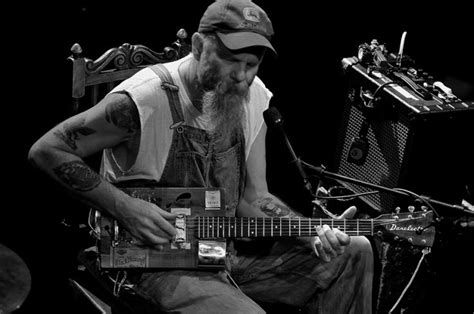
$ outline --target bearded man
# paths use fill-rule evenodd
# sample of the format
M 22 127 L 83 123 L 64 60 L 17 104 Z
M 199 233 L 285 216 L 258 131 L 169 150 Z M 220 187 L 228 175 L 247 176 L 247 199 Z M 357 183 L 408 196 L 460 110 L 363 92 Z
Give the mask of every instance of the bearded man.
M 117 186 L 140 185 L 162 187 L 220 187 L 225 189 L 226 216 L 257 217 L 295 217 L 299 215 L 269 192 L 266 179 L 265 141 L 266 127 L 262 113 L 268 108 L 272 94 L 256 74 L 265 55 L 276 53 L 270 41 L 273 34 L 272 24 L 264 10 L 249 0 L 218 0 L 209 6 L 201 19 L 198 31 L 192 35 L 192 53 L 179 60 L 146 68 L 120 84 L 95 106 L 64 121 L 45 134 L 30 149 L 29 158 L 37 166 L 86 203 L 113 217 L 134 236 L 138 244 L 162 250 L 176 235 L 175 215 L 150 202 L 131 197 Z M 317 237 L 256 241 L 235 241 L 229 248 L 226 271 L 166 270 L 144 271 L 133 284 L 135 289 L 166 312 L 181 313 L 263 313 L 259 303 L 284 303 L 322 313 L 371 313 L 373 258 L 369 241 L 362 237 L 353 237 L 325 225 L 317 227 Z M 103 151 L 100 173 L 94 172 L 82 159 L 98 151 Z M 350 217 L 356 209 L 350 208 L 341 218 Z

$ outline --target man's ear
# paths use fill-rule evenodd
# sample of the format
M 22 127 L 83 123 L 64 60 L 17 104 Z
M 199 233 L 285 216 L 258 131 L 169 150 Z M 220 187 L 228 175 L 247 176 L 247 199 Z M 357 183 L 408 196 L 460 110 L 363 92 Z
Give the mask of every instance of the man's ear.
M 200 58 L 200 56 L 203 50 L 204 43 L 204 39 L 203 35 L 197 32 L 195 32 L 192 36 L 191 43 L 192 41 L 192 53 L 195 59 L 199 60 Z

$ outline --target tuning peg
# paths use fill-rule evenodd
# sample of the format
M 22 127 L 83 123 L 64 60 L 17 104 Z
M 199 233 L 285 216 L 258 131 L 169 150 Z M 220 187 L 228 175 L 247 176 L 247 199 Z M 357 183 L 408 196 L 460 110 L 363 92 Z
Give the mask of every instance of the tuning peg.
M 400 213 L 401 208 L 398 206 L 395 208 L 395 213 L 398 213 L 396 214 Z
M 422 205 L 421 208 L 422 211 L 427 212 L 428 211 L 428 207 L 426 205 Z
M 411 205 L 407 207 L 409 208 L 408 209 L 410 213 L 413 213 L 415 209 L 415 206 Z

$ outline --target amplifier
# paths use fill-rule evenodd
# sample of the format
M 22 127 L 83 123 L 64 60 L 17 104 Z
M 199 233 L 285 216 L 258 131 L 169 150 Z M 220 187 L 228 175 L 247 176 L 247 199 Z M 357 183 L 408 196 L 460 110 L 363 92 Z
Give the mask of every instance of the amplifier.
M 416 69 L 413 62 L 407 58 L 402 62 L 382 49 L 378 49 L 378 53 L 372 58 L 367 58 L 364 51 L 359 50 L 359 56 L 342 59 L 347 96 L 342 113 L 340 129 L 337 140 L 335 163 L 334 167 L 339 174 L 389 188 L 401 188 L 445 202 L 460 204 L 467 180 L 472 180 L 473 161 L 468 158 L 468 146 L 472 145 L 472 124 L 474 120 L 474 101 L 465 101 L 455 96 L 449 88 L 421 69 Z M 381 192 L 377 194 L 370 194 L 360 198 L 376 213 L 391 212 L 397 206 L 405 206 L 404 201 L 389 193 Z M 347 182 L 339 183 L 356 193 L 369 192 L 368 188 Z

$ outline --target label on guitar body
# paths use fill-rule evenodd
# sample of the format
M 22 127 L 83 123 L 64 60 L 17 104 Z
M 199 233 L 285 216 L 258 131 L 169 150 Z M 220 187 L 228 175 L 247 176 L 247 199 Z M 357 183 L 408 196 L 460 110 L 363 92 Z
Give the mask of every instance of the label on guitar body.
M 147 250 L 138 248 L 115 248 L 113 256 L 113 266 L 119 268 L 143 268 L 148 266 L 147 258 Z
M 221 201 L 220 191 L 218 190 L 206 190 L 205 193 L 205 209 L 208 210 L 218 210 L 221 208 L 221 204 L 220 199 Z

